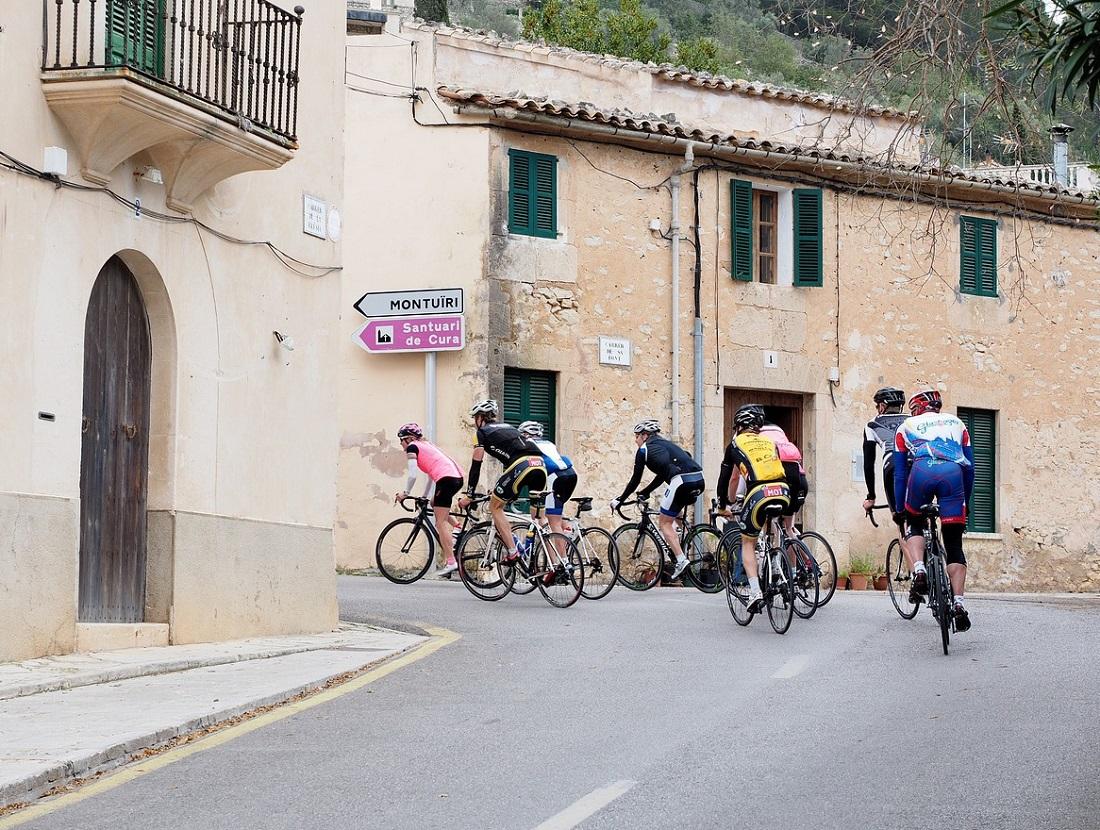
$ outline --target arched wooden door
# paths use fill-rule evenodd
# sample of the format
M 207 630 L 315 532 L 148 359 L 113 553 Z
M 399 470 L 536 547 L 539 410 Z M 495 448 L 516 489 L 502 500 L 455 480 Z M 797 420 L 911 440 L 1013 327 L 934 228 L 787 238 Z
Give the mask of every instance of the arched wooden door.
M 81 512 L 79 587 L 79 619 L 84 622 L 142 622 L 144 618 L 146 566 L 146 529 L 151 379 L 151 342 L 147 313 L 135 277 L 118 257 L 112 257 L 99 273 L 91 294 L 85 328 L 81 474 L 80 478 Z

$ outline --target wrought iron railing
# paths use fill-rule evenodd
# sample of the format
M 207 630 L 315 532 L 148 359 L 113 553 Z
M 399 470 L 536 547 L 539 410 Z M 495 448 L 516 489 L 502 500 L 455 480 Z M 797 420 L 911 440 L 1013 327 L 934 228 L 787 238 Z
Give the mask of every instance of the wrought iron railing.
M 43 72 L 65 72 L 74 70 L 127 68 L 138 75 L 203 101 L 235 117 L 244 129 L 256 124 L 286 139 L 295 140 L 298 105 L 302 7 L 297 5 L 292 14 L 265 0 L 43 0 Z

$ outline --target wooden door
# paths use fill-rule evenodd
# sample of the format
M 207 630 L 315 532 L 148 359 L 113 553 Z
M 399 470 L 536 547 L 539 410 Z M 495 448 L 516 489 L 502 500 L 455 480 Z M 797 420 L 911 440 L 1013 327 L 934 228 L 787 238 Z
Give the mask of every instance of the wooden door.
M 798 394 L 759 390 L 726 388 L 725 392 L 724 409 L 724 440 L 728 443 L 733 434 L 733 416 L 740 406 L 753 403 L 763 406 L 768 420 L 782 428 L 789 440 L 803 450 L 803 397 Z
M 146 555 L 146 522 L 151 380 L 151 344 L 147 314 L 136 280 L 122 261 L 114 256 L 102 269 L 93 288 L 87 313 L 84 350 L 84 388 L 82 425 L 79 620 L 86 622 L 141 622 L 144 618 Z

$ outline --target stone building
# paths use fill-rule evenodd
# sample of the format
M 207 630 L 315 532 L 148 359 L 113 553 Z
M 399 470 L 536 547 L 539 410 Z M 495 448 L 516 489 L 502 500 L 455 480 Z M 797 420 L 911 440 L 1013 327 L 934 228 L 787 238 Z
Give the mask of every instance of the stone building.
M 102 3 L 52 2 L 0 12 L 0 387 L 0 661 L 87 649 L 328 629 L 337 622 L 332 532 L 335 508 L 337 339 L 342 171 L 344 9 L 318 3 L 307 15 L 260 0 L 244 10 L 207 0 L 190 3 L 187 19 L 159 0 Z
M 862 435 L 877 387 L 935 384 L 972 427 L 980 463 L 967 547 L 976 588 L 1083 590 L 1100 588 L 1099 487 L 1089 473 L 1067 499 L 1063 459 L 1091 459 L 1097 451 L 1100 367 L 1091 356 L 1100 340 L 1100 250 L 1095 199 L 1042 183 L 1003 181 L 919 166 L 919 125 L 902 113 L 789 90 L 495 38 L 482 33 L 410 23 L 395 37 L 349 55 L 347 195 L 353 224 L 343 296 L 345 313 L 363 292 L 415 287 L 462 287 L 466 297 L 467 348 L 437 356 L 438 393 L 426 402 L 423 356 L 365 354 L 348 341 L 343 354 L 337 560 L 348 567 L 371 566 L 375 533 L 393 513 L 392 494 L 402 486 L 404 462 L 393 433 L 398 424 L 438 409 L 437 440 L 467 465 L 472 434 L 466 414 L 471 401 L 490 394 L 505 402 L 505 417 L 545 419 L 560 446 L 578 462 L 581 492 L 609 501 L 630 474 L 633 423 L 650 416 L 701 458 L 712 492 L 734 408 L 746 401 L 762 402 L 803 448 L 813 485 L 802 521 L 831 538 L 842 562 L 855 553 L 882 553 L 889 531 L 872 529 L 863 514 Z

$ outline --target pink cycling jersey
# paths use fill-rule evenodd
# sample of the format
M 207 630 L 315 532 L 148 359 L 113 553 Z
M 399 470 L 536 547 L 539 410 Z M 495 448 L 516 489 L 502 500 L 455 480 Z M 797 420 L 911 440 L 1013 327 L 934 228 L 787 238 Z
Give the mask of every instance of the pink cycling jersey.
M 785 433 L 778 425 L 768 424 L 760 428 L 760 434 L 770 438 L 776 445 L 781 461 L 786 462 L 798 462 L 800 470 L 802 470 L 802 455 L 798 447 L 789 440 Z
M 426 440 L 421 439 L 411 442 L 406 449 L 407 453 L 416 455 L 418 468 L 434 482 L 438 482 L 441 478 L 450 477 L 462 478 L 462 473 L 457 463 L 449 456 L 437 447 Z

